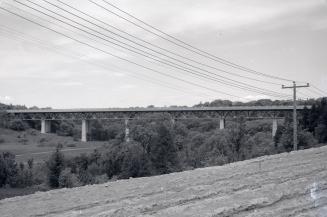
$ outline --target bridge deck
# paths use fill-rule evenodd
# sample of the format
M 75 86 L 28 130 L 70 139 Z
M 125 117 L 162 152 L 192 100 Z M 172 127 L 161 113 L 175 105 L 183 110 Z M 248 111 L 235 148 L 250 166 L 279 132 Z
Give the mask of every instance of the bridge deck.
M 291 111 L 293 108 L 293 106 L 233 106 L 231 107 L 175 107 L 153 108 L 99 108 L 81 109 L 83 108 L 77 109 L 38 109 L 16 110 L 7 110 L 7 113 L 13 114 L 17 114 L 48 113 L 87 113 L 106 112 L 110 113 L 117 112 L 189 112 L 212 111 Z M 302 110 L 306 107 L 304 106 L 297 106 L 297 110 Z M 306 106 L 308 109 L 311 106 Z

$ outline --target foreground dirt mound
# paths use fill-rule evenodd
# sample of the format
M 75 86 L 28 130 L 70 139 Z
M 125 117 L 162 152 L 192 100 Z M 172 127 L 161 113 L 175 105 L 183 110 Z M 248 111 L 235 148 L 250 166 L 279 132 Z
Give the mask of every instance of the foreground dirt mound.
M 13 216 L 113 216 L 121 217 L 140 216 L 197 216 L 201 217 L 210 216 L 321 216 L 327 216 L 327 147 L 306 150 L 259 158 L 218 167 L 213 167 L 153 177 L 124 180 L 99 185 L 87 186 L 78 188 L 57 190 L 20 197 L 6 199 L 0 201 L 0 217 Z

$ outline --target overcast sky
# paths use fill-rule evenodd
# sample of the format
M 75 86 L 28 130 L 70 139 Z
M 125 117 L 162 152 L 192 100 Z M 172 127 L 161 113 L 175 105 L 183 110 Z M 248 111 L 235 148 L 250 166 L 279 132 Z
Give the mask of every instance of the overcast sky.
M 152 60 L 115 46 L 97 37 L 93 36 L 37 12 L 16 2 L 8 0 L 0 0 L 0 6 L 88 44 L 108 53 L 91 48 L 1 10 L 0 11 L 0 102 L 32 106 L 61 108 L 108 107 L 190 105 L 215 99 L 248 100 L 268 97 L 263 94 L 239 89 L 196 77 L 192 74 L 157 63 Z M 327 92 L 327 0 L 108 0 L 115 5 L 163 31 L 198 48 L 237 64 L 271 75 L 312 83 Z M 61 11 L 42 0 L 32 1 L 76 21 L 85 26 L 92 28 L 100 34 L 116 38 L 104 29 L 111 29 L 103 23 L 110 24 L 135 36 L 168 50 L 196 61 L 243 76 L 279 84 L 291 85 L 290 82 L 270 79 L 223 65 L 176 46 L 117 17 L 87 0 L 61 0 L 102 21 L 95 26 Z M 290 95 L 291 89 L 282 90 L 279 85 L 272 85 L 214 71 L 218 74 L 240 82 Z M 151 71 L 109 55 L 108 52 L 155 70 Z M 300 97 L 317 96 L 319 94 L 303 89 Z M 120 12 L 100 0 L 93 0 L 99 4 L 118 13 Z M 72 11 L 57 1 L 50 2 Z M 21 1 L 33 7 L 38 7 L 26 1 Z M 165 72 L 165 76 L 154 71 Z M 216 93 L 207 89 L 216 89 Z M 203 87 L 191 85 L 195 83 Z

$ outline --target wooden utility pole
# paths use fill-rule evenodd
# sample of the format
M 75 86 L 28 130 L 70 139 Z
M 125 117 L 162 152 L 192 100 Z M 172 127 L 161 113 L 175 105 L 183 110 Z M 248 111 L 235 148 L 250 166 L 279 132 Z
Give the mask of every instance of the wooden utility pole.
M 308 83 L 305 85 L 299 85 L 297 86 L 295 81 L 293 81 L 293 85 L 291 86 L 286 86 L 282 85 L 282 89 L 293 88 L 293 148 L 295 152 L 297 149 L 297 143 L 298 145 L 297 136 L 297 112 L 296 95 L 296 88 L 309 87 L 309 83 Z

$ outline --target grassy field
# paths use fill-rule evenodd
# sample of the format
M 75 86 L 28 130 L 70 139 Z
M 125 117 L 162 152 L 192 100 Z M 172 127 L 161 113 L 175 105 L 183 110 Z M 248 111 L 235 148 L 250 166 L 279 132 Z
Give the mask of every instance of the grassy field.
M 26 162 L 28 159 L 33 158 L 35 162 L 39 162 L 48 159 L 49 155 L 53 152 L 58 144 L 63 144 L 62 152 L 67 156 L 75 156 L 79 155 L 83 153 L 90 153 L 95 149 L 99 149 L 108 143 L 95 141 L 86 142 L 74 141 L 72 137 L 68 137 L 60 136 L 53 134 L 42 134 L 36 130 L 30 129 L 26 131 L 20 132 L 15 131 L 7 129 L 0 128 L 0 152 L 9 151 L 16 155 L 16 160 L 19 162 Z
M 22 196 L 32 194 L 39 191 L 44 191 L 47 189 L 41 189 L 40 187 L 36 186 L 31 186 L 33 187 L 21 188 L 0 188 L 0 200 L 3 199 L 18 196 Z

